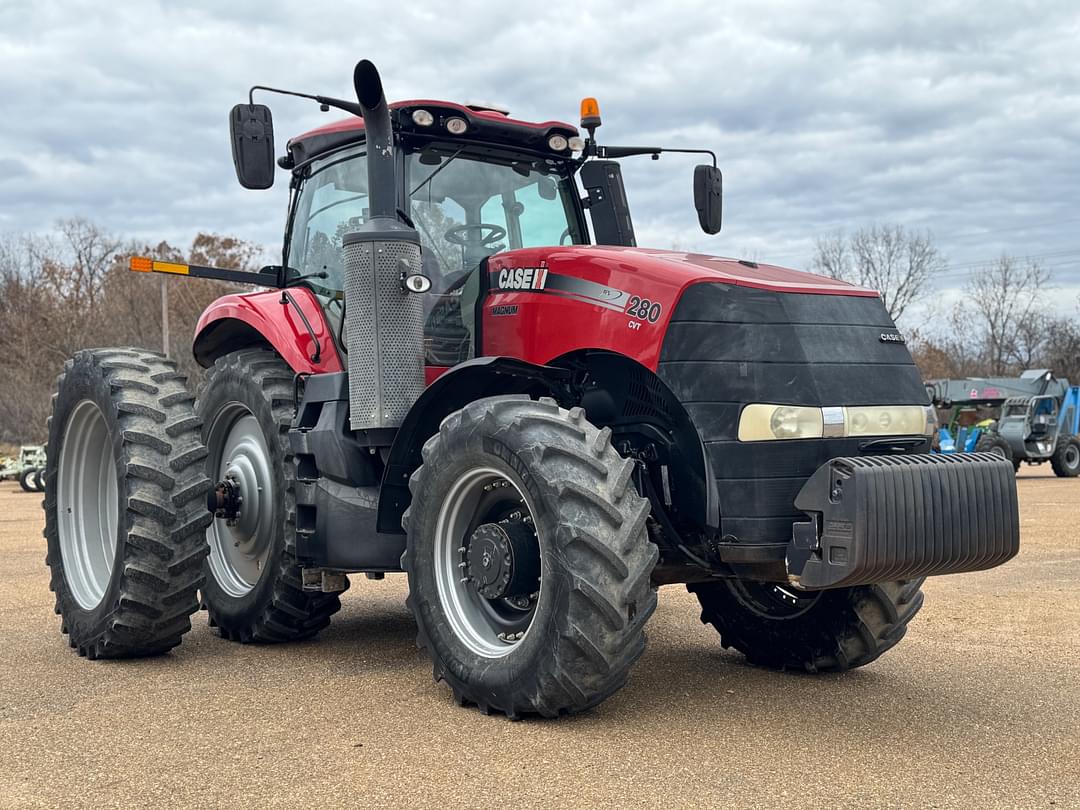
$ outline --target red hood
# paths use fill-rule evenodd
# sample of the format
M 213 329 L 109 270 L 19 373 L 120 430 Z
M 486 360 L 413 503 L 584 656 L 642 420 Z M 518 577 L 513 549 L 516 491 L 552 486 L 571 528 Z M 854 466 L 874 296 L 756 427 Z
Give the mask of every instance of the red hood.
M 557 266 L 578 262 L 591 265 L 607 265 L 609 269 L 658 277 L 681 288 L 691 283 L 711 281 L 782 292 L 877 297 L 876 291 L 831 278 L 772 265 L 686 252 L 609 246 L 570 246 L 566 247 L 526 249 L 497 254 L 498 266 L 521 266 L 543 260 L 553 272 L 558 272 Z

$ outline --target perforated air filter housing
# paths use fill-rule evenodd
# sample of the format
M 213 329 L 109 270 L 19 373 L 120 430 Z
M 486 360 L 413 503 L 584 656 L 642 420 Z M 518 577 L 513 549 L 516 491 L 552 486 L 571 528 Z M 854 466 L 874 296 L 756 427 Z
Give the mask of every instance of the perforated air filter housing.
M 400 226 L 392 229 L 365 229 L 345 234 L 343 240 L 343 263 L 345 274 L 346 320 L 350 398 L 350 426 L 355 430 L 399 427 L 424 387 L 422 340 L 422 302 L 420 296 L 402 289 L 401 276 L 420 272 L 420 243 L 415 230 Z

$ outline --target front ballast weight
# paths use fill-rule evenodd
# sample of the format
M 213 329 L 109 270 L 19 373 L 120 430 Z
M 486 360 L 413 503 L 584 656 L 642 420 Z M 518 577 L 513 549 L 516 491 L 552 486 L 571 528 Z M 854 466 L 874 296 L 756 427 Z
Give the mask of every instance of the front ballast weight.
M 804 589 L 828 589 L 984 570 L 1001 564 L 1019 553 L 1019 516 L 1012 464 L 994 453 L 932 454 L 867 456 L 831 459 L 814 473 L 795 498 L 795 506 L 813 519 L 795 525 L 786 560 L 790 582 Z M 966 498 L 966 494 L 980 492 L 980 499 Z

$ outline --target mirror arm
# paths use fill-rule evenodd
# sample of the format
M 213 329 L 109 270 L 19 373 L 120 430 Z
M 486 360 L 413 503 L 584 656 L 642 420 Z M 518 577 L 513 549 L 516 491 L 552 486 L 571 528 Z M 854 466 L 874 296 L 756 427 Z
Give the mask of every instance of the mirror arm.
M 641 155 L 651 155 L 655 161 L 661 153 L 707 154 L 711 157 L 713 168 L 718 168 L 716 155 L 712 150 L 704 149 L 680 148 L 646 147 L 638 147 L 602 146 L 596 145 L 595 150 L 596 156 L 603 158 L 617 158 Z
M 249 104 L 254 104 L 253 95 L 256 90 L 309 99 L 317 102 L 325 108 L 334 107 L 358 116 L 362 116 L 362 111 L 359 104 L 345 100 L 318 95 L 309 94 L 261 85 L 255 85 L 249 89 Z

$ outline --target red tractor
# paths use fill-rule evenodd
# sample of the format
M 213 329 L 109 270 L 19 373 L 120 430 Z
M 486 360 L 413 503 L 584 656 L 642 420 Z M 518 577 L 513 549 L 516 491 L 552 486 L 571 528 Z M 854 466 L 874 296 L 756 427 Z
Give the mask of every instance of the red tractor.
M 594 140 L 600 112 L 590 98 L 583 105 L 584 138 L 569 123 L 517 121 L 500 109 L 424 100 L 387 104 L 376 68 L 364 60 L 355 69 L 356 102 L 304 95 L 352 116 L 293 139 L 275 165 L 289 173 L 291 193 L 282 264 L 253 274 L 134 258 L 131 269 L 223 279 L 272 289 L 222 297 L 206 310 L 195 329 L 193 352 L 208 374 L 195 396 L 167 358 L 141 349 L 86 349 L 68 362 L 60 378 L 50 423 L 45 508 L 51 584 L 70 644 L 88 658 L 157 654 L 179 643 L 200 603 L 224 639 L 276 643 L 313 636 L 327 626 L 352 573 L 406 572 L 420 642 L 458 701 L 513 716 L 576 713 L 619 690 L 641 652 L 659 584 L 686 583 L 702 602 L 702 618 L 754 664 L 811 671 L 842 670 L 870 663 L 900 640 L 922 602 L 923 577 L 999 566 L 1018 551 L 1017 500 L 1011 465 L 993 455 L 929 455 L 934 418 L 918 370 L 876 292 L 778 267 L 691 253 L 637 248 L 617 158 L 690 150 L 602 146 Z M 275 157 L 270 110 L 250 99 L 231 114 L 234 163 L 243 186 L 266 189 L 274 181 Z M 714 160 L 694 170 L 694 202 L 704 231 L 720 229 L 721 179 Z

